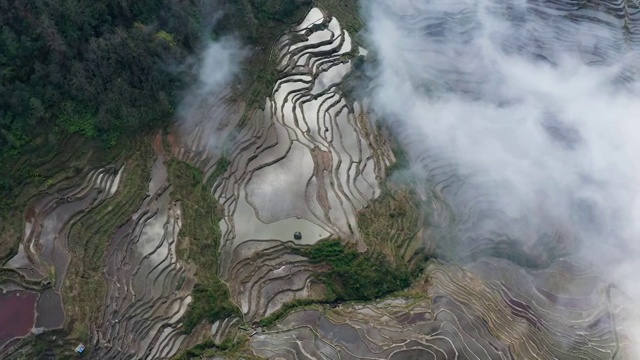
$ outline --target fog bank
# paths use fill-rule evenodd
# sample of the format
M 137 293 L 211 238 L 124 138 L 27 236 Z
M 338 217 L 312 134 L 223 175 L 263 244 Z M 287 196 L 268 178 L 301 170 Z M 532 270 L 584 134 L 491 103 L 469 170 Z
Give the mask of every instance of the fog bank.
M 525 248 L 533 248 L 539 239 L 550 235 L 563 248 L 592 260 L 602 273 L 640 305 L 640 287 L 634 279 L 640 271 L 640 160 L 640 88 L 636 75 L 640 57 L 640 20 L 637 5 L 617 3 L 581 6 L 576 2 L 505 0 L 381 0 L 367 2 L 363 11 L 367 24 L 366 37 L 378 60 L 373 72 L 372 103 L 397 131 L 413 160 L 413 172 L 424 175 L 424 181 L 445 183 L 450 175 L 440 171 L 443 161 L 450 163 L 458 178 L 458 191 L 443 185 L 442 191 L 458 210 L 471 206 L 474 217 L 459 234 L 468 241 L 501 234 L 521 242 Z

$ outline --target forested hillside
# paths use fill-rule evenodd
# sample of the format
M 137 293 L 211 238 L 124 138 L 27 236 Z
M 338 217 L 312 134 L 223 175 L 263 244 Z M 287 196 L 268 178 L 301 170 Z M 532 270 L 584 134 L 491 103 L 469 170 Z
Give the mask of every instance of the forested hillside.
M 98 1 L 90 2 L 53 0 L 49 1 L 5 1 L 0 4 L 0 20 L 3 25 L 0 40 L 3 96 L 0 100 L 1 115 L 2 145 L 18 147 L 32 138 L 34 127 L 50 127 L 72 133 L 77 132 L 89 137 L 103 137 L 111 139 L 127 131 L 138 130 L 164 119 L 171 113 L 176 77 L 167 75 L 176 73 L 168 70 L 167 65 L 176 64 L 197 46 L 199 27 L 203 24 L 193 3 L 180 1 Z
M 201 45 L 212 37 L 223 35 L 238 35 L 248 47 L 276 35 L 275 27 L 287 25 L 295 12 L 310 5 L 310 1 L 255 0 L 249 1 L 105 0 L 87 2 L 75 0 L 5 0 L 0 2 L 0 169 L 5 176 L 0 177 L 0 195 L 8 206 L 22 182 L 36 171 L 23 159 L 29 145 L 44 134 L 49 135 L 37 143 L 38 149 L 48 148 L 54 153 L 62 138 L 72 134 L 85 138 L 94 139 L 97 146 L 115 146 L 120 139 L 168 124 L 179 100 L 181 92 L 189 82 L 190 69 Z M 262 52 L 254 52 L 254 67 L 263 65 Z M 262 77 L 258 72 L 252 70 L 251 75 Z

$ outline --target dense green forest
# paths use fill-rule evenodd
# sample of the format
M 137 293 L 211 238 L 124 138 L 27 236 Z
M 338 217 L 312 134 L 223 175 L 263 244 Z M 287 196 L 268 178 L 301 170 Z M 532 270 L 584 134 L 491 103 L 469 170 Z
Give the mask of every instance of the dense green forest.
M 82 2 L 75 0 L 52 0 L 30 1 L 9 0 L 0 2 L 0 65 L 2 71 L 0 106 L 0 146 L 18 148 L 31 139 L 38 128 L 80 133 L 88 137 L 104 137 L 112 141 L 125 132 L 139 130 L 150 125 L 156 125 L 171 114 L 178 77 L 167 69 L 167 65 L 179 63 L 197 44 L 201 22 L 194 4 L 188 1 L 159 1 L 139 0 Z

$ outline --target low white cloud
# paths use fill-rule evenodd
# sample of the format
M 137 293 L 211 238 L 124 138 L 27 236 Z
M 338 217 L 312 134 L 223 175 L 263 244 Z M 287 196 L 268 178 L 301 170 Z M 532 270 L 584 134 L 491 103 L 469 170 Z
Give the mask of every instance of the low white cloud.
M 199 70 L 198 77 L 199 82 L 197 85 L 197 91 L 204 93 L 218 92 L 223 88 L 228 86 L 230 82 L 240 69 L 240 66 L 246 55 L 246 50 L 244 50 L 237 39 L 233 37 L 224 37 L 216 41 L 210 42 L 206 47 L 203 53 Z
M 192 77 L 195 81 L 185 92 L 178 108 L 177 119 L 177 126 L 183 137 L 183 142 L 194 151 L 207 150 L 218 154 L 224 139 L 220 139 L 229 131 L 221 132 L 221 129 L 230 116 L 236 116 L 230 108 L 227 97 L 232 94 L 234 81 L 239 77 L 242 64 L 249 52 L 235 36 L 225 36 L 214 41 L 210 41 L 205 45 L 192 66 L 194 73 Z
M 619 8 L 618 14 L 604 9 L 573 9 L 563 2 L 490 0 L 382 0 L 367 2 L 364 9 L 367 26 L 365 34 L 376 56 L 372 94 L 376 109 L 395 126 L 413 158 L 445 159 L 456 165 L 456 171 L 469 185 L 472 192 L 490 194 L 493 214 L 474 231 L 488 233 L 505 233 L 530 247 L 542 234 L 562 231 L 566 238 L 577 239 L 571 250 L 594 261 L 600 272 L 640 304 L 640 284 L 635 279 L 640 270 L 640 97 L 632 66 L 638 63 L 640 44 L 633 41 L 638 36 L 628 33 L 639 27 L 629 26 L 621 15 L 627 9 Z

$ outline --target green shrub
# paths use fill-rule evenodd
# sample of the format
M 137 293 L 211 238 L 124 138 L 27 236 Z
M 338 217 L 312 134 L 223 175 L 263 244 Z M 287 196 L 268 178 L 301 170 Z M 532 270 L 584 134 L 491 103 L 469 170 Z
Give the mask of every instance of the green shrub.
M 318 278 L 322 280 L 329 292 L 329 300 L 341 300 L 345 301 L 356 300 L 366 301 L 378 298 L 410 286 L 411 282 L 411 274 L 405 264 L 393 265 L 384 254 L 375 251 L 360 253 L 349 247 L 345 247 L 338 239 L 321 242 L 301 252 L 314 263 L 325 263 L 331 267 L 327 272 L 319 274 Z
M 271 326 L 294 310 L 302 307 L 314 304 L 322 303 L 323 302 L 313 299 L 297 299 L 290 302 L 285 303 L 280 309 L 268 316 L 260 320 L 259 325 L 264 327 Z
M 184 332 L 190 333 L 204 318 L 211 323 L 234 315 L 239 316 L 240 314 L 238 309 L 229 299 L 229 292 L 226 285 L 220 281 L 204 284 L 196 284 L 192 292 L 193 300 L 183 319 Z

